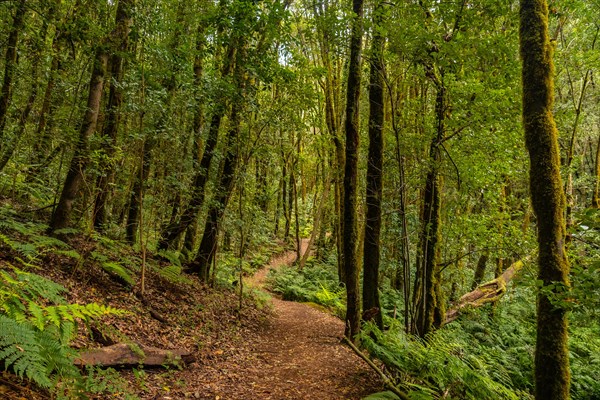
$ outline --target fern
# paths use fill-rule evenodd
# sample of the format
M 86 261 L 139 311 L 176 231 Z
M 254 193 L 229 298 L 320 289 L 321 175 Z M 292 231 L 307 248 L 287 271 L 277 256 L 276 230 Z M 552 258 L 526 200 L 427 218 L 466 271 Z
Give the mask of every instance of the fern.
M 110 261 L 106 261 L 101 263 L 100 264 L 103 270 L 110 274 L 119 278 L 126 282 L 128 284 L 133 286 L 135 284 L 135 280 L 127 269 L 127 268 L 117 262 Z
M 464 345 L 453 340 L 450 335 L 442 330 L 429 335 L 426 341 L 405 335 L 397 325 L 388 331 L 382 332 L 372 325 L 367 323 L 366 329 L 360 335 L 360 339 L 371 355 L 381 360 L 391 372 L 395 374 L 398 385 L 410 392 L 411 398 L 437 398 L 442 396 L 465 399 L 499 399 L 514 400 L 527 398 L 529 394 L 514 389 L 507 374 L 503 374 L 500 379 L 493 373 L 495 366 L 491 366 L 486 360 L 471 354 L 464 354 Z
M 66 291 L 63 287 L 43 277 L 11 267 L 12 271 L 0 270 L 0 358 L 6 369 L 11 368 L 19 377 L 26 377 L 42 387 L 50 388 L 59 377 L 74 380 L 81 379 L 79 371 L 73 364 L 75 352 L 67 345 L 75 333 L 79 321 L 89 322 L 107 315 L 122 315 L 123 311 L 94 303 L 85 305 L 75 304 L 68 304 L 62 295 Z
M 193 282 L 189 278 L 184 275 L 180 266 L 174 265 L 170 265 L 162 268 L 155 267 L 153 268 L 158 274 L 160 276 L 166 280 L 173 283 L 186 284 L 190 284 Z
M 4 244 L 8 247 L 13 251 L 18 253 L 30 259 L 34 259 L 37 255 L 37 247 L 30 243 L 23 243 L 16 240 L 10 238 L 4 234 L 0 234 L 0 242 Z
M 75 250 L 70 249 L 68 250 L 54 250 L 53 253 L 57 255 L 60 255 L 72 258 L 78 261 L 82 261 L 82 257 L 80 253 L 79 253 Z
M 17 375 L 21 377 L 25 376 L 35 382 L 42 387 L 48 388 L 53 385 L 46 367 L 46 363 L 42 354 L 42 349 L 39 338 L 37 336 L 38 332 L 28 324 L 21 323 L 0 314 L 0 360 L 3 360 L 6 369 L 10 367 Z

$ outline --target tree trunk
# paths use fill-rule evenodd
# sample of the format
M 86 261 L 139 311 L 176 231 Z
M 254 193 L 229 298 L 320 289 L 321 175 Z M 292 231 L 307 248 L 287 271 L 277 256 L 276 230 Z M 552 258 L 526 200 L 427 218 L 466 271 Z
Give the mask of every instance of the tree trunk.
M 21 0 L 18 4 L 6 45 L 6 50 L 4 60 L 4 70 L 3 83 L 0 92 L 0 148 L 2 148 L 2 141 L 7 120 L 8 112 L 12 98 L 13 82 L 17 64 L 17 47 L 20 33 L 24 25 L 26 10 L 26 0 Z
M 436 107 L 436 134 L 431 143 L 429 156 L 430 166 L 426 177 L 421 218 L 420 242 L 417 257 L 417 267 L 416 280 L 414 288 L 413 302 L 415 306 L 415 324 L 413 328 L 413 333 L 418 334 L 421 338 L 443 323 L 443 311 L 440 287 L 439 246 L 441 226 L 441 205 L 439 165 L 441 159 L 440 148 L 444 135 L 446 96 L 444 84 L 440 80 L 437 84 Z
M 561 181 L 558 136 L 552 112 L 554 98 L 552 48 L 548 33 L 548 8 L 546 0 L 520 0 L 520 51 L 522 60 L 523 118 L 526 145 L 530 156 L 530 186 L 532 206 L 537 218 L 539 255 L 538 262 L 538 279 L 544 284 L 537 297 L 537 336 L 535 358 L 535 398 L 539 400 L 545 399 L 562 400 L 569 399 L 570 377 L 569 367 L 567 311 L 550 299 L 555 296 L 561 296 L 569 287 L 569 265 L 565 248 L 565 196 Z
M 109 60 L 109 69 L 110 77 L 108 102 L 106 106 L 104 125 L 102 134 L 105 162 L 100 167 L 100 175 L 97 180 L 96 185 L 97 192 L 94 204 L 93 219 L 94 230 L 102 231 L 107 222 L 107 213 L 106 208 L 108 200 L 110 183 L 114 180 L 115 168 L 115 162 L 114 157 L 116 149 L 117 136 L 121 118 L 120 113 L 123 100 L 123 92 L 122 87 L 124 56 L 128 52 L 130 28 L 132 24 L 133 0 L 119 0 L 115 20 L 115 27 L 110 36 L 111 54 Z
M 596 150 L 595 163 L 595 185 L 593 194 L 592 198 L 592 202 L 591 207 L 598 209 L 600 208 L 600 136 L 597 142 Z
M 139 227 L 143 184 L 148 180 L 150 170 L 152 149 L 154 145 L 154 140 L 150 139 L 145 139 L 142 145 L 143 149 L 142 148 L 141 162 L 134 179 L 134 184 L 131 193 L 127 216 L 126 229 L 126 238 L 129 243 L 135 243 L 137 234 L 139 231 Z
M 320 228 L 324 210 L 328 199 L 331 180 L 328 175 L 324 184 L 325 184 L 321 198 L 315 212 L 313 223 L 313 228 L 306 250 L 300 259 L 299 266 L 300 269 L 304 268 L 305 265 L 310 253 L 311 248 L 313 245 L 317 236 L 321 232 Z
M 61 56 L 61 32 L 57 27 L 54 35 L 51 39 L 50 47 L 52 52 L 51 56 L 50 69 L 48 72 L 48 78 L 44 92 L 41 108 L 38 113 L 38 118 L 33 147 L 33 154 L 32 161 L 34 165 L 26 177 L 26 181 L 30 181 L 35 176 L 39 174 L 50 154 L 51 140 L 50 125 L 48 123 L 49 115 L 52 119 L 53 112 L 58 106 L 52 101 L 57 79 L 62 69 Z M 48 21 L 45 26 L 46 34 L 48 34 L 48 25 L 55 23 L 60 0 L 57 4 L 50 4 L 48 12 Z
M 289 237 L 290 231 L 290 219 L 288 199 L 287 193 L 288 189 L 287 176 L 287 161 L 285 157 L 282 157 L 282 189 L 281 193 L 282 201 L 282 205 L 285 223 L 284 228 L 284 235 L 283 239 L 285 243 Z
M 36 64 L 37 60 L 35 60 L 31 67 L 32 68 L 31 85 L 31 90 L 24 108 L 19 114 L 18 121 L 18 125 L 16 131 L 10 139 L 6 141 L 6 143 L 2 149 L 2 155 L 0 159 L 0 173 L 4 169 L 17 147 L 20 140 L 23 136 L 25 134 L 27 122 L 37 97 L 38 91 L 38 85 L 39 65 Z M 39 56 L 40 52 L 36 55 Z
M 359 103 L 361 80 L 361 61 L 363 26 L 363 0 L 353 0 L 353 13 L 352 28 L 350 40 L 350 55 L 347 88 L 346 117 L 345 124 L 345 160 L 343 190 L 343 251 L 342 255 L 343 265 L 346 280 L 347 304 L 345 336 L 352 340 L 359 331 L 360 327 L 360 305 L 359 272 L 356 245 L 358 241 L 357 222 L 358 149 L 359 145 Z
M 196 219 L 205 199 L 205 190 L 209 175 L 211 165 L 218 141 L 219 132 L 222 120 L 227 110 L 224 99 L 215 108 L 210 123 L 204 150 L 194 177 L 192 188 L 192 197 L 180 217 L 175 219 L 162 230 L 158 244 L 158 249 L 165 249 L 173 247 L 173 244 L 180 236 Z M 237 51 L 237 41 L 233 40 L 230 44 L 220 76 L 225 77 L 229 76 L 233 68 Z M 202 74 L 202 68 L 199 68 L 198 60 L 196 60 L 195 74 Z M 195 75 L 196 83 L 200 85 L 201 75 Z M 197 119 L 195 123 L 200 124 L 200 120 Z M 201 118 L 198 114 L 196 118 Z
M 108 55 L 103 50 L 98 50 L 95 55 L 89 88 L 89 92 L 86 109 L 80 129 L 79 136 L 74 155 L 71 161 L 58 204 L 52 215 L 49 226 L 49 230 L 52 231 L 68 227 L 73 204 L 77 197 L 80 186 L 84 179 L 85 170 L 89 162 L 89 139 L 94 132 L 96 128 L 102 95 Z
M 295 227 L 294 225 L 296 256 L 296 262 L 300 261 L 301 255 L 300 227 L 298 201 L 297 181 L 296 180 L 295 167 L 294 167 L 291 174 L 290 178 L 291 182 L 290 183 L 292 191 L 294 209 Z
M 485 274 L 488 259 L 489 255 L 488 255 L 487 251 L 483 254 L 482 254 L 478 260 L 475 271 L 473 281 L 471 286 L 471 290 L 474 290 L 483 281 Z
M 377 4 L 373 13 L 373 35 L 371 53 L 371 60 L 369 94 L 370 113 L 369 118 L 369 145 L 367 167 L 366 190 L 366 210 L 363 257 L 363 310 L 374 310 L 370 314 L 380 329 L 384 329 L 379 295 L 380 234 L 382 213 L 381 209 L 383 190 L 383 135 L 384 111 L 383 106 L 384 102 L 383 87 L 384 83 L 383 76 L 385 66 L 383 56 L 384 40 L 380 28 L 383 21 L 384 5 L 380 0 Z
M 231 127 L 228 133 L 228 136 L 225 159 L 223 169 L 217 185 L 216 196 L 209 210 L 203 233 L 202 239 L 195 259 L 191 265 L 191 272 L 197 272 L 203 281 L 207 282 L 210 275 L 210 265 L 215 257 L 216 251 L 219 227 L 232 192 L 234 184 L 235 172 L 239 158 L 239 145 L 238 140 L 240 125 L 240 117 L 241 105 L 239 102 L 235 102 L 232 108 L 231 117 Z

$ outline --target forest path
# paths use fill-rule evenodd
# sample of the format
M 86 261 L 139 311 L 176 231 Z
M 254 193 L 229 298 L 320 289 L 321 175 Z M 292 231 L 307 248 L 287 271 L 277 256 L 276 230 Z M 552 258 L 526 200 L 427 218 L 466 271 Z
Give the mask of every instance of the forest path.
M 266 363 L 257 372 L 257 380 L 255 384 L 257 399 L 359 399 L 380 389 L 381 385 L 377 376 L 349 349 L 339 342 L 344 333 L 344 322 L 335 317 L 306 304 L 281 300 L 273 296 L 274 318 L 264 333 L 255 344 L 254 353 Z M 268 272 L 293 263 L 296 259 L 296 251 L 287 251 L 274 259 L 252 277 L 247 280 L 248 284 L 263 290 Z M 301 254 L 307 250 L 309 240 L 303 239 L 301 243 Z
M 235 367 L 225 371 L 229 385 L 219 385 L 219 399 L 278 399 L 302 400 L 307 399 L 323 400 L 358 399 L 380 390 L 382 386 L 380 379 L 358 356 L 340 342 L 344 332 L 344 322 L 335 317 L 306 304 L 272 298 L 273 316 L 259 332 L 257 336 L 247 343 L 248 347 L 237 354 Z M 294 262 L 296 255 L 294 251 L 288 251 L 272 260 L 268 265 L 246 281 L 249 286 L 262 290 L 269 270 L 276 269 Z M 302 241 L 302 249 L 304 252 L 309 241 Z

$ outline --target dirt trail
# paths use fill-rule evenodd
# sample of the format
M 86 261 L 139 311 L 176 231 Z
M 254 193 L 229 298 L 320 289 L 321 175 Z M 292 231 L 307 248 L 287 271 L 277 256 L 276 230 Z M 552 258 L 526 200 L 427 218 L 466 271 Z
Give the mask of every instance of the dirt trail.
M 344 330 L 344 323 L 337 318 L 305 304 L 280 300 L 273 297 L 275 318 L 255 344 L 254 351 L 258 358 L 264 362 L 257 374 L 257 379 L 254 383 L 257 399 L 359 399 L 378 390 L 381 386 L 379 379 L 353 352 L 339 342 Z M 255 276 L 248 280 L 249 284 L 262 288 L 269 270 L 291 264 L 296 258 L 295 252 L 289 251 L 271 261 L 269 265 L 258 272 Z M 309 241 L 302 241 L 302 254 L 306 249 Z
M 382 389 L 381 379 L 357 356 L 340 342 L 344 329 L 343 321 L 308 305 L 272 298 L 273 316 L 245 341 L 242 347 L 237 347 L 234 354 L 219 355 L 220 360 L 209 365 L 205 364 L 201 380 L 208 383 L 211 399 L 254 400 L 305 400 L 326 400 L 359 399 Z M 264 290 L 264 282 L 269 270 L 290 264 L 295 260 L 295 251 L 289 251 L 272 260 L 268 265 L 246 281 L 246 285 Z M 303 241 L 303 252 L 306 248 L 307 241 Z M 196 398 L 208 398 L 202 395 Z

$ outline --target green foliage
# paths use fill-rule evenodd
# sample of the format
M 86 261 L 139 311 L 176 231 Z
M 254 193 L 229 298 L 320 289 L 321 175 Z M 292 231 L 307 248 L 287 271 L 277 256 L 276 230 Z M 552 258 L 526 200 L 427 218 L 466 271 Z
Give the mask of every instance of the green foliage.
M 130 270 L 119 262 L 112 261 L 105 255 L 99 252 L 95 251 L 91 253 L 91 258 L 99 263 L 100 267 L 110 275 L 111 275 L 131 286 L 135 285 L 135 280 Z
M 133 400 L 139 398 L 133 393 L 133 389 L 130 382 L 124 378 L 113 368 L 87 367 L 87 374 L 78 385 L 79 391 L 85 393 L 103 395 L 106 397 L 114 398 L 116 395 L 125 400 Z
M 177 265 L 168 265 L 164 267 L 158 267 L 156 266 L 152 268 L 156 273 L 164 279 L 172 283 L 183 284 L 191 284 L 192 282 L 183 272 L 182 267 Z
M 345 313 L 345 291 L 343 287 L 340 287 L 335 267 L 329 264 L 307 264 L 304 269 L 300 270 L 296 267 L 283 267 L 277 270 L 270 271 L 267 279 L 267 283 L 270 290 L 281 295 L 284 300 L 310 302 L 321 305 L 329 309 L 336 315 L 343 317 Z
M 397 385 L 410 392 L 411 398 L 427 399 L 444 398 L 469 399 L 524 399 L 529 398 L 528 394 L 517 390 L 509 386 L 510 380 L 505 378 L 498 381 L 498 372 L 493 370 L 494 366 L 487 363 L 479 357 L 465 352 L 462 344 L 453 340 L 452 336 L 442 330 L 430 335 L 425 341 L 406 335 L 398 325 L 392 326 L 389 331 L 382 332 L 369 323 L 358 337 L 371 355 L 381 360 L 386 366 L 387 370 L 394 374 Z
M 53 236 L 49 236 L 45 234 L 46 226 L 42 224 L 30 221 L 25 221 L 17 217 L 16 212 L 8 206 L 4 205 L 0 207 L 0 230 L 7 233 L 0 233 L 0 245 L 24 258 L 22 264 L 28 267 L 34 266 L 42 256 L 49 254 L 64 255 L 76 259 L 81 258 L 80 254 L 65 242 Z
M 75 304 L 67 304 L 62 294 L 65 290 L 63 287 L 41 276 L 23 271 L 13 267 L 10 271 L 0 269 L 0 357 L 6 369 L 11 368 L 19 377 L 26 377 L 42 387 L 51 388 L 58 379 L 80 380 L 79 370 L 72 364 L 76 353 L 67 346 L 76 331 L 78 321 L 88 322 L 106 315 L 122 315 L 123 311 L 93 303 L 85 305 Z

